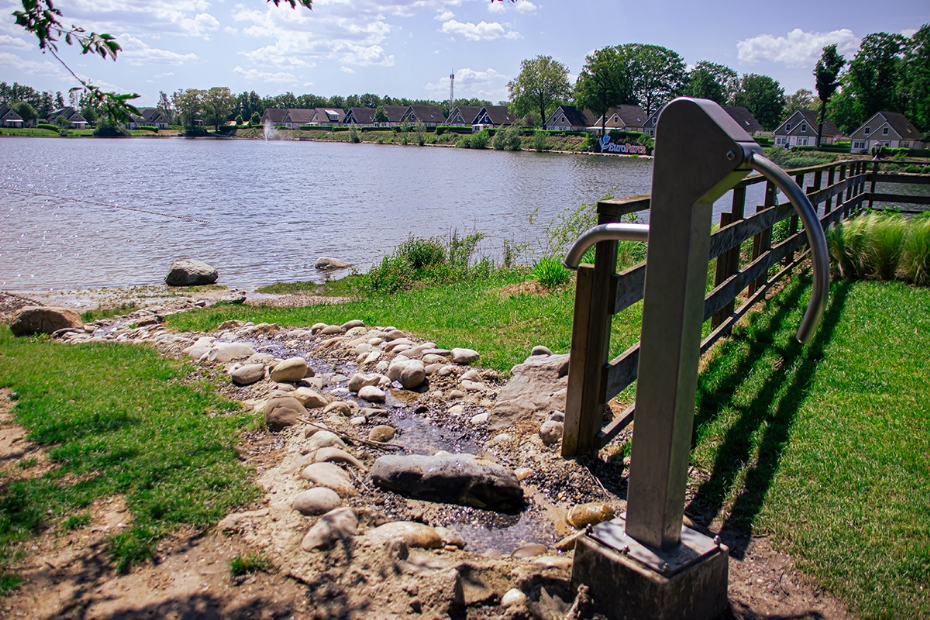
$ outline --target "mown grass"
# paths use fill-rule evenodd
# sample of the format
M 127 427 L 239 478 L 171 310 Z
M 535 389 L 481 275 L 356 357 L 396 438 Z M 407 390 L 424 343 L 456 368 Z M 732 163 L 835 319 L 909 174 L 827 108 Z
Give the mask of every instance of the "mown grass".
M 354 274 L 342 278 L 330 280 L 321 283 L 313 282 L 280 282 L 256 288 L 256 292 L 266 294 L 301 294 L 334 297 L 353 297 L 362 294 L 364 290 L 364 277 Z
M 5 479 L 0 486 L 0 574 L 11 574 L 9 568 L 22 556 L 28 542 L 48 529 L 79 527 L 87 521 L 88 507 L 97 499 L 123 496 L 132 516 L 127 529 L 110 536 L 107 549 L 117 569 L 124 572 L 133 564 L 152 556 L 159 537 L 181 526 L 206 527 L 239 506 L 247 505 L 259 494 L 249 482 L 249 471 L 240 464 L 235 448 L 240 431 L 258 425 L 255 415 L 230 413 L 236 406 L 216 393 L 212 382 L 190 378 L 191 367 L 163 357 L 152 348 L 101 344 L 67 346 L 37 338 L 13 338 L 5 325 L 0 329 L 0 386 L 16 390 L 15 420 L 29 431 L 29 440 L 46 447 L 53 470 L 34 479 Z M 15 576 L 0 578 L 0 589 L 15 581 Z
M 926 432 L 930 421 L 930 291 L 897 282 L 835 282 L 825 319 L 813 343 L 804 347 L 793 340 L 809 291 L 804 283 L 790 285 L 719 347 L 700 375 L 693 462 L 710 476 L 701 486 L 695 506 L 714 511 L 727 527 L 769 534 L 775 547 L 794 556 L 800 568 L 848 603 L 854 612 L 865 618 L 930 618 L 930 433 Z
M 134 302 L 120 304 L 119 306 L 115 306 L 85 311 L 81 315 L 83 322 L 88 323 L 103 319 L 129 314 L 135 311 L 138 308 Z
M 231 576 L 236 577 L 259 572 L 270 572 L 272 569 L 272 564 L 270 560 L 263 555 L 258 554 L 238 555 L 229 562 Z
M 570 346 L 574 291 L 572 286 L 542 294 L 527 292 L 505 292 L 507 286 L 523 284 L 529 276 L 526 271 L 498 271 L 485 279 L 413 289 L 388 296 L 372 295 L 347 304 L 322 305 L 294 308 L 275 308 L 220 304 L 206 309 L 172 315 L 165 319 L 170 328 L 186 331 L 209 331 L 228 319 L 275 323 L 286 326 L 308 326 L 317 322 L 338 323 L 359 318 L 369 325 L 394 326 L 435 342 L 442 347 L 471 347 L 482 354 L 481 364 L 505 373 L 528 356 L 533 346 L 542 344 L 557 352 L 567 352 Z M 640 304 L 614 317 L 611 345 L 612 356 L 618 354 L 638 339 L 640 331 Z

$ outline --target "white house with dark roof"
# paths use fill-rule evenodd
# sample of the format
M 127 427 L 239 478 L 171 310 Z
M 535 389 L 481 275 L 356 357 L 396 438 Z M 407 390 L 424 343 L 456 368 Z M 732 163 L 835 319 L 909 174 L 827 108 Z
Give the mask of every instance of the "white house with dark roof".
M 520 120 L 518 116 L 510 112 L 508 106 L 483 106 L 481 110 L 472 123 L 473 131 L 479 131 L 485 128 L 492 128 L 508 126 L 513 124 Z
M 606 131 L 615 130 L 630 132 L 643 132 L 645 127 L 646 122 L 650 117 L 639 105 L 620 105 L 608 112 L 605 125 Z M 602 116 L 595 120 L 594 126 L 600 128 L 602 124 Z
M 85 129 L 88 121 L 78 112 L 72 107 L 69 106 L 52 111 L 49 116 L 49 120 L 54 124 L 58 118 L 63 116 L 68 122 L 71 129 Z
M 875 145 L 881 145 L 892 148 L 906 148 L 921 149 L 926 147 L 920 132 L 903 114 L 884 111 L 876 113 L 850 135 L 851 153 L 868 153 Z
M 450 112 L 446 120 L 446 124 L 452 126 L 469 126 L 474 125 L 475 120 L 482 110 L 482 106 L 455 106 Z
M 818 112 L 813 110 L 797 110 L 773 131 L 775 146 L 816 146 L 819 117 Z M 824 120 L 821 145 L 831 145 L 839 137 L 841 132 L 829 118 Z
M 342 125 L 374 126 L 375 109 L 366 107 L 351 107 L 342 119 Z
M 422 122 L 426 127 L 431 128 L 445 124 L 445 117 L 438 106 L 420 105 L 411 105 L 408 108 L 401 122 L 406 122 L 411 125 L 415 125 L 418 122 Z
M 15 111 L 8 106 L 0 103 L 0 127 L 21 128 L 24 126 L 24 122 L 21 116 Z
M 546 121 L 544 125 L 546 129 L 561 131 L 584 131 L 593 126 L 596 119 L 591 111 L 586 109 L 581 110 L 574 106 L 568 105 L 561 105 L 557 107 Z

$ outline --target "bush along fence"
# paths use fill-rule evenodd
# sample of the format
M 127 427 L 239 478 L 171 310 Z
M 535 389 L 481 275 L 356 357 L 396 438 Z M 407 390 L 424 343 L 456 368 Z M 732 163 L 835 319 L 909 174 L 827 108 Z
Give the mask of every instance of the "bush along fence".
M 613 360 L 608 360 L 611 317 L 643 299 L 646 266 L 643 262 L 616 274 L 618 241 L 603 241 L 596 244 L 594 265 L 583 265 L 578 269 L 562 453 L 564 457 L 596 453 L 633 421 L 636 409 L 632 405 L 602 428 L 602 417 L 606 403 L 633 383 L 638 376 L 639 342 Z M 806 257 L 807 241 L 791 203 L 777 204 L 777 187 L 758 174 L 743 179 L 733 190 L 731 211 L 721 214 L 720 228 L 711 237 L 709 259 L 717 261 L 713 289 L 705 296 L 704 321 L 711 320 L 711 331 L 701 342 L 702 354 L 724 335 L 785 276 L 791 273 Z M 860 160 L 831 163 L 789 171 L 801 188 L 809 178 L 812 182 L 805 190 L 825 229 L 880 202 L 930 205 L 930 196 L 876 193 L 876 184 L 930 184 L 930 174 L 900 174 L 881 171 L 884 162 Z M 598 224 L 620 222 L 623 216 L 650 209 L 649 194 L 620 199 L 603 200 L 597 203 Z M 745 217 L 746 187 L 765 182 L 765 201 L 751 217 Z M 787 224 L 787 237 L 773 244 L 773 229 Z M 749 259 L 742 259 L 743 244 L 752 245 Z M 745 291 L 748 297 L 737 307 L 737 297 Z

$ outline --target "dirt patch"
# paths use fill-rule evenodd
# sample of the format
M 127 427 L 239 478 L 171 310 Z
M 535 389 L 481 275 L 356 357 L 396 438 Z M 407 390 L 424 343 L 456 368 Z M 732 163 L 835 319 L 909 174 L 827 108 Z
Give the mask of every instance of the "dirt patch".
M 550 292 L 536 281 L 527 281 L 522 283 L 512 284 L 501 288 L 499 292 L 503 295 L 517 295 L 521 294 L 536 295 L 541 295 Z
M 12 410 L 11 390 L 6 388 L 0 388 L 0 479 L 6 481 L 40 477 L 50 469 L 45 450 L 40 448 L 28 440 L 26 430 L 20 426 L 14 424 Z

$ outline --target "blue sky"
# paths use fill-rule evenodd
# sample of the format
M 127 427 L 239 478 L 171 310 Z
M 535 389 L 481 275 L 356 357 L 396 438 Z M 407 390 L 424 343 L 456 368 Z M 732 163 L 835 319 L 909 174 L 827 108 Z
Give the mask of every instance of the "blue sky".
M 926 0 L 766 2 L 667 0 L 656 2 L 519 0 L 514 3 L 483 0 L 314 0 L 314 10 L 278 8 L 261 0 L 59 0 L 66 22 L 115 35 L 125 50 L 116 63 L 64 51 L 63 56 L 75 71 L 104 87 L 142 95 L 142 105 L 154 104 L 160 91 L 228 86 L 235 92 L 252 89 L 262 95 L 291 92 L 326 95 L 359 93 L 441 99 L 448 98 L 449 72 L 456 70 L 456 97 L 482 97 L 496 102 L 507 98 L 506 83 L 519 72 L 520 60 L 547 53 L 568 66 L 573 78 L 583 65 L 586 54 L 599 47 L 633 42 L 663 45 L 679 52 L 690 66 L 704 59 L 725 64 L 742 73 L 764 73 L 778 79 L 788 94 L 800 88 L 813 88 L 812 68 L 824 44 L 835 43 L 850 58 L 863 35 L 878 31 L 911 33 L 930 20 L 930 3 Z M 0 0 L 0 55 L 0 80 L 66 92 L 75 82 L 50 55 L 40 53 L 34 41 L 12 22 L 16 0 Z

